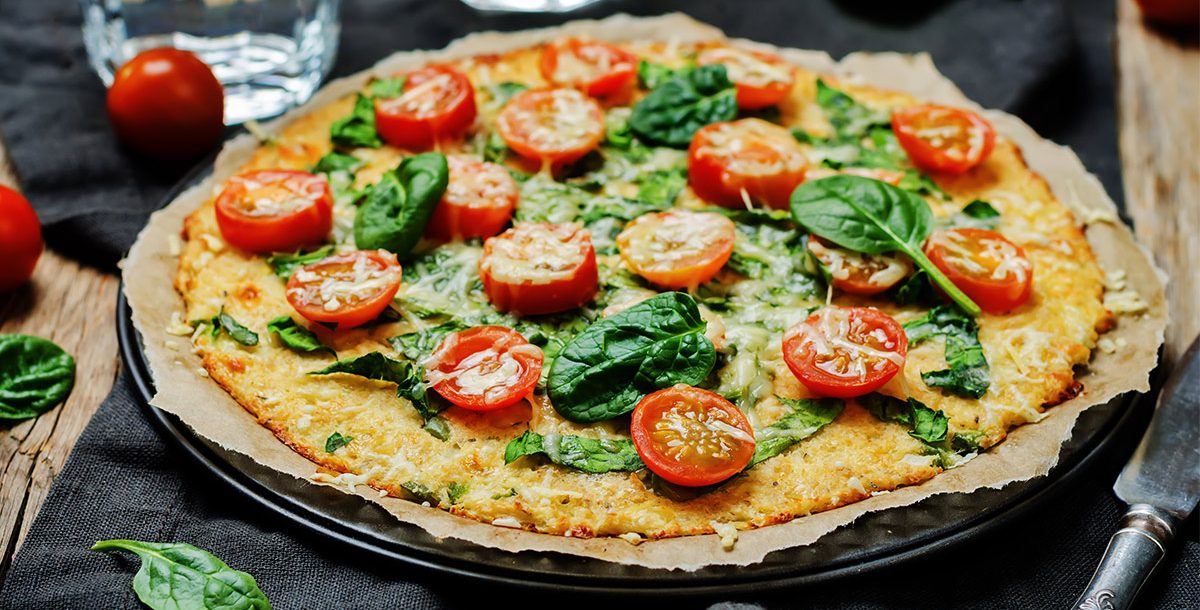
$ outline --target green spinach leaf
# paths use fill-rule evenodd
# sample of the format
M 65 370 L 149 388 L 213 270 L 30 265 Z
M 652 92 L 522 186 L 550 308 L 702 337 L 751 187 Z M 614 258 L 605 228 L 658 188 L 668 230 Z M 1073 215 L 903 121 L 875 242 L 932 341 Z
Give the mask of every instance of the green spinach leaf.
M 829 86 L 822 80 L 818 78 L 816 98 L 818 104 L 823 110 L 840 139 L 847 140 L 862 137 L 873 127 L 882 126 L 890 126 L 891 119 L 890 112 L 873 109 L 858 102 L 845 93 Z
M 483 88 L 490 100 L 489 105 L 490 109 L 494 110 L 498 110 L 507 104 L 513 96 L 528 89 L 527 85 L 517 82 L 507 81 L 492 85 Z
M 383 144 L 376 130 L 375 118 L 374 99 L 361 93 L 357 95 L 356 102 L 350 115 L 338 119 L 332 123 L 330 130 L 330 136 L 335 146 L 377 148 Z
M 336 431 L 328 437 L 325 443 L 325 451 L 332 454 L 352 441 L 354 437 L 352 436 L 345 436 Z
M 35 417 L 64 401 L 71 392 L 75 377 L 75 360 L 60 347 L 51 341 L 39 337 L 17 334 L 0 334 L 0 420 L 19 420 Z
M 389 341 L 395 350 L 411 360 L 419 361 L 430 355 L 448 334 L 466 329 L 471 326 L 457 319 L 453 319 L 436 326 L 390 338 Z
M 457 504 L 458 500 L 470 490 L 467 484 L 458 482 L 451 482 L 447 487 L 447 495 L 451 505 Z
M 941 411 L 932 409 L 913 397 L 903 400 L 881 394 L 873 393 L 857 399 L 859 403 L 880 420 L 898 423 L 910 427 L 910 435 L 928 444 L 936 444 L 947 440 L 948 420 Z
M 441 498 L 439 494 L 420 482 L 414 481 L 407 481 L 400 484 L 401 487 L 419 501 L 428 503 L 432 506 L 439 506 L 441 503 Z
M 369 95 L 373 98 L 383 98 L 385 99 L 399 97 L 403 92 L 406 79 L 403 77 L 374 79 L 368 86 Z
M 283 345 L 294 351 L 306 353 L 311 353 L 321 351 L 326 351 L 336 356 L 336 352 L 331 348 L 321 343 L 314 333 L 293 320 L 290 316 L 284 315 L 271 320 L 266 327 L 268 331 L 275 334 Z
M 676 74 L 654 87 L 646 96 L 636 103 L 631 114 L 629 124 L 633 132 L 650 142 L 677 148 L 688 147 L 696 130 L 715 122 L 732 120 L 736 117 L 737 109 L 734 85 L 729 79 L 723 66 L 715 64 L 699 67 Z
M 990 386 L 989 367 L 978 338 L 978 327 L 976 321 L 950 305 L 939 305 L 920 318 L 904 324 L 910 345 L 916 345 L 932 336 L 942 336 L 945 342 L 944 353 L 948 368 L 944 370 L 922 372 L 922 378 L 928 385 L 941 388 L 958 395 L 976 399 L 982 397 Z
M 409 400 L 420 415 L 427 420 L 436 416 L 440 409 L 430 403 L 427 393 L 427 388 L 423 380 L 423 371 L 411 362 L 394 360 L 375 351 L 351 359 L 338 361 L 323 369 L 308 373 L 312 375 L 325 375 L 339 373 L 348 374 L 397 384 L 397 397 Z
M 337 151 L 333 151 L 323 156 L 311 170 L 315 173 L 330 173 L 338 171 L 343 171 L 353 174 L 366 165 L 366 161 L 355 156 Z
M 355 217 L 353 231 L 357 247 L 361 249 L 387 249 L 402 258 L 407 257 L 419 241 L 436 205 L 444 193 L 448 182 L 448 168 L 445 156 L 432 151 L 405 158 L 396 170 L 385 173 L 372 189 Z
M 546 456 L 553 463 L 592 473 L 601 473 L 615 471 L 635 471 L 645 467 L 631 440 L 624 439 L 595 439 L 572 435 L 542 435 L 532 431 L 526 431 L 523 435 L 510 442 L 505 448 L 505 463 L 509 464 L 523 456 L 541 454 Z
M 641 60 L 638 65 L 637 72 L 640 85 L 646 89 L 653 89 L 676 75 L 677 71 L 664 65 Z
M 913 305 L 934 306 L 940 302 L 940 297 L 929 281 L 928 276 L 924 270 L 917 270 L 914 274 L 898 285 L 892 294 L 893 300 L 900 305 Z
M 673 170 L 656 170 L 642 175 L 638 180 L 637 200 L 665 209 L 671 207 L 679 195 L 687 185 L 687 178 L 686 171 L 679 169 Z
M 772 424 L 756 432 L 756 449 L 747 468 L 752 467 L 772 457 L 779 455 L 796 443 L 811 436 L 834 420 L 843 411 L 844 403 L 838 399 L 791 399 L 776 397 L 793 410 Z
M 214 338 L 218 336 L 222 330 L 231 338 L 242 345 L 249 346 L 257 345 L 259 341 L 258 335 L 240 323 L 225 311 L 223 305 L 217 315 L 210 320 L 212 327 L 211 333 Z
M 302 266 L 316 262 L 330 256 L 334 251 L 334 246 L 326 245 L 316 250 L 306 253 L 298 251 L 294 253 L 274 253 L 267 258 L 267 262 L 277 276 L 286 281 L 290 279 L 295 270 Z
M 235 570 L 207 551 L 186 543 L 160 543 L 117 539 L 96 542 L 90 549 L 94 551 L 128 551 L 138 555 L 143 563 L 133 579 L 133 588 L 140 601 L 155 610 L 209 609 L 214 610 L 270 610 L 271 605 L 251 574 Z
M 975 199 L 963 207 L 961 211 L 951 216 L 947 220 L 946 225 L 952 227 L 962 227 L 994 230 L 999 224 L 1001 214 L 989 202 L 979 199 Z

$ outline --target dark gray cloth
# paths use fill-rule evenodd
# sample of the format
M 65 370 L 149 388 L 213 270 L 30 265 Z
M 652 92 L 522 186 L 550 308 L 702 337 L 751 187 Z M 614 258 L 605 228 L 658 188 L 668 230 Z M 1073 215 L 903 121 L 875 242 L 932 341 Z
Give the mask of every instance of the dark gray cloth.
M 81 437 L 12 565 L 0 596 L 0 608 L 136 608 L 130 584 L 137 560 L 87 551 L 94 541 L 113 537 L 187 541 L 212 551 L 235 567 L 250 571 L 277 608 L 430 608 L 541 603 L 587 606 L 589 600 L 482 586 L 419 569 L 387 564 L 289 525 L 229 489 L 161 439 L 142 414 L 122 378 Z M 591 17 L 622 10 L 646 15 L 681 9 L 739 36 L 785 45 L 827 50 L 837 57 L 854 50 L 930 51 L 940 68 L 982 105 L 1016 111 L 1046 136 L 1073 147 L 1119 202 L 1121 187 L 1115 139 L 1111 3 L 1024 1 L 907 2 L 888 8 L 854 2 L 680 2 L 610 2 L 579 16 Z M 41 214 L 51 246 L 93 265 L 112 266 L 172 184 L 187 172 L 126 153 L 113 138 L 103 111 L 103 89 L 84 59 L 76 5 L 68 0 L 0 0 L 0 128 L 26 193 Z M 1082 476 L 1057 486 L 1053 498 L 1012 524 L 928 558 L 824 586 L 790 590 L 736 600 L 780 608 L 1063 608 L 1085 584 L 1121 511 L 1108 488 L 1146 421 L 1143 412 L 1116 446 Z M 397 48 L 436 48 L 469 31 L 534 27 L 560 22 L 561 16 L 483 16 L 455 2 L 344 0 L 342 47 L 334 74 L 352 73 Z M 1192 608 L 1200 597 L 1200 550 L 1193 522 L 1185 532 L 1186 545 L 1147 587 L 1143 607 Z M 728 600 L 698 597 L 685 603 L 698 608 Z

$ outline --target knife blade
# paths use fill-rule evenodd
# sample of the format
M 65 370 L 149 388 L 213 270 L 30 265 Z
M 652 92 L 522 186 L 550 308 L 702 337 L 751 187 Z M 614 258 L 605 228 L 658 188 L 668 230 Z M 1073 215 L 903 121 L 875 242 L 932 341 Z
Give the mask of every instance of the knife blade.
M 1150 425 L 1136 451 L 1122 471 L 1114 487 L 1115 495 L 1131 506 L 1120 522 L 1121 528 L 1111 538 L 1102 560 L 1086 589 L 1072 607 L 1078 610 L 1123 610 L 1131 605 L 1139 589 L 1165 554 L 1179 522 L 1190 515 L 1200 499 L 1200 337 L 1197 337 L 1185 353 L 1161 393 Z

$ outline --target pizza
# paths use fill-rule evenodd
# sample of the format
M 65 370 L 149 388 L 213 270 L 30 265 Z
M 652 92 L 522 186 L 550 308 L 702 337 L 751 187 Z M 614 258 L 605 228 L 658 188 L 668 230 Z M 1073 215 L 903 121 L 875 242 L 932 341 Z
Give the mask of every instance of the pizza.
M 174 285 L 184 303 L 172 330 L 189 338 L 207 376 L 288 447 L 317 465 L 317 479 L 349 482 L 490 525 L 572 537 L 619 537 L 631 542 L 761 527 L 789 521 L 931 479 L 974 458 L 1085 389 L 1076 375 L 1116 319 L 1105 299 L 1105 277 L 1075 215 L 1024 160 L 1020 149 L 980 114 L 799 67 L 772 53 L 724 40 L 617 42 L 563 35 L 532 47 L 436 61 L 372 79 L 352 94 L 308 110 L 267 138 L 185 218 Z

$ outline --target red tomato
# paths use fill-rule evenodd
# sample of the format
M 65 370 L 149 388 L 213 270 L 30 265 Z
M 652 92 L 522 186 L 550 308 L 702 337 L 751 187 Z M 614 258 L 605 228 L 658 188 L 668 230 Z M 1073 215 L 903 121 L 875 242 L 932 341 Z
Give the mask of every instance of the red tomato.
M 433 147 L 438 142 L 459 137 L 473 124 L 477 113 L 473 86 L 465 75 L 447 66 L 433 65 L 405 74 L 404 91 L 399 97 L 375 100 L 376 128 L 383 140 L 397 147 L 413 150 L 424 150 Z
M 605 133 L 604 118 L 600 104 L 573 88 L 525 90 L 512 98 L 498 115 L 496 121 L 497 131 L 511 148 L 522 156 L 554 165 L 565 164 L 577 160 L 598 146 Z
M 401 283 L 401 269 L 394 254 L 383 250 L 358 250 L 333 255 L 302 267 L 294 272 L 286 287 L 286 296 L 290 304 L 305 318 L 314 322 L 335 323 L 339 329 L 353 328 L 377 318 L 393 299 Z
M 540 61 L 540 70 L 546 80 L 556 85 L 577 88 L 588 95 L 600 97 L 610 95 L 630 86 L 635 80 L 638 61 L 636 56 L 613 45 L 584 38 L 564 38 L 553 41 L 543 48 Z
M 933 105 L 918 105 L 898 109 L 893 112 L 892 123 L 894 133 L 914 164 L 926 170 L 953 173 L 963 173 L 980 164 L 990 155 L 995 143 L 995 133 L 992 125 L 975 113 L 962 109 Z
M 116 133 L 124 143 L 143 154 L 176 158 L 194 157 L 210 149 L 221 140 L 224 129 L 224 93 L 221 85 L 205 63 L 189 52 L 171 48 L 158 48 L 142 52 L 118 69 L 107 95 L 108 115 Z
M 811 236 L 806 247 L 825 267 L 831 275 L 833 286 L 847 293 L 866 295 L 878 294 L 891 288 L 910 274 L 913 269 L 912 263 L 905 257 L 899 254 L 885 254 L 877 255 L 858 253 L 828 243 L 816 236 Z
M 875 308 L 826 306 L 814 313 L 806 320 L 795 325 L 785 333 L 782 346 L 785 363 L 802 384 L 819 395 L 848 398 L 864 395 L 880 388 L 902 369 L 907 353 L 908 341 L 904 329 L 891 316 Z
M 804 180 L 807 163 L 799 145 L 787 129 L 762 120 L 753 118 L 729 122 L 711 124 L 697 131 L 690 145 L 688 163 L 688 181 L 694 192 L 704 200 L 726 207 L 738 208 L 748 205 L 751 201 L 764 203 L 772 208 L 787 209 L 792 191 Z
M 531 394 L 539 379 L 543 363 L 543 353 L 539 348 L 531 344 L 517 331 L 502 326 L 479 326 L 449 334 L 431 355 L 427 378 L 433 389 L 453 404 L 474 411 L 490 411 L 512 406 Z
M 701 65 L 720 64 L 725 66 L 728 77 L 735 85 L 738 106 L 745 109 L 758 109 L 778 104 L 788 95 L 795 81 L 793 68 L 780 57 L 768 53 L 726 47 L 708 49 L 701 52 L 697 58 L 697 63 Z
M 724 265 L 731 255 L 736 237 L 736 227 L 730 219 L 720 214 L 675 209 L 665 212 L 644 214 L 627 224 L 616 240 L 621 256 L 634 271 L 652 283 L 667 289 L 693 288 L 711 279 Z
M 1146 19 L 1163 24 L 1181 26 L 1190 26 L 1194 29 L 1200 22 L 1200 4 L 1194 0 L 1136 0 Z
M 594 249 L 589 234 L 580 224 L 519 223 L 507 231 L 486 241 L 478 269 L 486 293 L 496 309 L 529 315 L 554 313 L 576 308 L 591 300 L 598 288 L 598 271 Z
M 805 180 L 814 180 L 835 175 L 854 175 L 877 180 L 888 183 L 894 186 L 898 186 L 905 176 L 905 172 L 878 168 L 849 167 L 836 170 L 825 168 L 817 168 L 809 170 L 806 175 Z
M 449 155 L 447 159 L 449 170 L 449 183 L 442 199 L 435 208 L 425 231 L 426 235 L 434 239 L 446 241 L 479 237 L 484 238 L 493 236 L 501 232 L 510 220 L 519 197 L 518 185 L 506 169 L 499 165 L 483 161 L 468 155 Z
M 23 195 L 12 189 L 0 184 L 0 261 L 4 261 L 0 268 L 0 293 L 12 291 L 24 284 L 30 279 L 43 249 L 43 244 L 39 219 L 32 207 Z
M 324 241 L 332 228 L 333 218 L 333 198 L 327 181 L 322 177 L 298 170 L 271 169 L 250 171 L 230 178 L 215 201 L 215 211 L 218 225 L 225 240 L 233 246 L 253 252 L 270 252 L 291 251 Z
M 648 395 L 639 402 L 632 414 L 630 429 L 632 440 L 639 455 L 650 470 L 668 482 L 685 486 L 704 486 L 721 482 L 743 470 L 750 461 L 756 448 L 753 430 L 745 414 L 722 396 L 710 391 L 683 385 L 676 385 Z
M 1003 313 L 1018 307 L 1027 301 L 1031 294 L 1033 267 L 1022 249 L 997 232 L 978 228 L 959 228 L 935 231 L 929 238 L 924 247 L 925 254 L 956 286 L 988 313 Z

